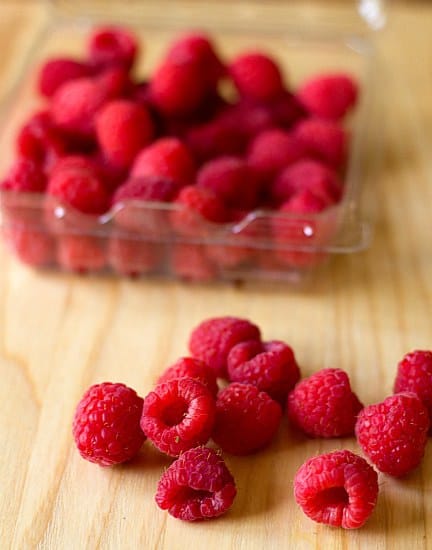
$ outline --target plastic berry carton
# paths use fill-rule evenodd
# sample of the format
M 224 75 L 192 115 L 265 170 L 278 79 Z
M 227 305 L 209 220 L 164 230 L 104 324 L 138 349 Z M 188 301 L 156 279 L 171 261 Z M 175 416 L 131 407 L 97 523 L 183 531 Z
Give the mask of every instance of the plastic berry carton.
M 374 118 L 372 99 L 375 67 L 374 36 L 384 22 L 383 6 L 379 1 L 367 0 L 356 3 L 340 2 L 328 13 L 324 2 L 139 2 L 83 2 L 54 1 L 47 6 L 47 23 L 28 55 L 21 76 L 3 106 L 0 134 L 0 181 L 12 162 L 17 131 L 33 113 L 44 108 L 44 103 L 35 90 L 39 67 L 48 58 L 61 56 L 82 57 L 87 37 L 99 25 L 121 25 L 131 30 L 139 39 L 142 52 L 134 70 L 137 79 L 146 79 L 151 75 L 172 40 L 189 31 L 198 29 L 210 36 L 222 58 L 228 60 L 245 51 L 261 50 L 277 59 L 290 90 L 294 90 L 306 79 L 317 74 L 338 72 L 351 74 L 360 85 L 360 97 L 355 109 L 343 122 L 350 135 L 349 154 L 341 175 L 344 191 L 340 201 L 315 214 L 293 214 L 260 206 L 231 221 L 220 223 L 210 221 L 193 211 L 187 212 L 188 222 L 193 231 L 179 231 L 173 220 L 185 215 L 185 207 L 175 202 L 148 202 L 129 200 L 117 203 L 99 216 L 85 214 L 43 193 L 18 193 L 0 190 L 0 225 L 4 243 L 19 260 L 36 268 L 128 276 L 162 276 L 192 281 L 255 280 L 301 282 L 335 255 L 358 252 L 368 246 L 372 234 L 364 198 L 368 183 L 368 139 Z

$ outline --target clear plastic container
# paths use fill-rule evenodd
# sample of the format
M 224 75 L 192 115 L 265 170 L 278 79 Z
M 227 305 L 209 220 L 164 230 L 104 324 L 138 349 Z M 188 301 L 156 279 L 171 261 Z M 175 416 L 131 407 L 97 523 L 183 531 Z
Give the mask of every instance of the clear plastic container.
M 372 95 L 374 86 L 374 32 L 384 24 L 384 14 L 381 2 L 369 0 L 356 3 L 340 2 L 328 12 L 324 2 L 145 2 L 92 2 L 92 13 L 86 2 L 53 1 L 48 23 L 29 53 L 22 76 L 13 89 L 4 106 L 0 137 L 1 151 L 0 174 L 4 174 L 14 155 L 14 137 L 21 124 L 44 103 L 35 93 L 35 76 L 42 61 L 53 55 L 82 55 L 86 38 L 91 28 L 102 22 L 128 25 L 143 40 L 143 53 L 134 72 L 141 76 L 149 75 L 171 40 L 182 32 L 197 28 L 209 32 L 223 57 L 229 59 L 241 51 L 259 48 L 274 55 L 280 63 L 292 89 L 309 76 L 323 72 L 346 71 L 358 79 L 361 89 L 360 102 L 346 123 L 351 135 L 349 158 L 344 176 L 344 195 L 339 203 L 315 215 L 290 215 L 271 210 L 258 210 L 250 212 L 238 222 L 219 224 L 209 222 L 196 215 L 196 232 L 186 237 L 177 233 L 171 222 L 180 206 L 170 203 L 148 203 L 131 201 L 119 204 L 100 217 L 87 216 L 42 195 L 0 192 L 0 223 L 6 245 L 24 262 L 40 268 L 68 269 L 67 243 L 74 242 L 74 269 L 86 273 L 110 272 L 124 276 L 165 276 L 198 281 L 257 279 L 298 282 L 335 254 L 358 252 L 369 245 L 371 227 L 364 199 L 368 134 L 374 119 Z M 273 238 L 276 226 L 279 238 Z

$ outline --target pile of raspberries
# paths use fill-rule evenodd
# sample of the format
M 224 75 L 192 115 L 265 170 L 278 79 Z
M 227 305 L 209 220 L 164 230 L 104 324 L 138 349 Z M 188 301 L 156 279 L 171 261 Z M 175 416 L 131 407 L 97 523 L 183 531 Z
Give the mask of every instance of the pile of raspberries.
M 120 274 L 134 276 L 165 269 L 179 277 L 194 280 L 212 280 L 220 270 L 237 270 L 247 265 L 265 269 L 307 268 L 323 259 L 322 249 L 336 230 L 331 216 L 317 216 L 341 201 L 349 138 L 342 121 L 358 101 L 358 86 L 352 77 L 341 72 L 313 76 L 292 92 L 277 61 L 263 51 L 250 50 L 224 60 L 207 34 L 188 33 L 173 41 L 147 80 L 139 80 L 132 73 L 139 51 L 138 39 L 126 28 L 106 27 L 94 29 L 88 39 L 83 60 L 64 57 L 48 59 L 38 71 L 37 87 L 46 104 L 26 121 L 16 136 L 16 159 L 0 184 L 3 206 L 6 223 L 6 243 L 23 262 L 35 266 L 56 265 L 76 272 L 97 272 L 109 268 Z M 16 200 L 16 193 L 35 194 L 42 198 L 37 209 L 31 200 Z M 259 219 L 258 211 L 280 214 Z
M 159 479 L 155 499 L 158 506 L 177 518 L 188 521 L 208 519 L 219 516 L 230 508 L 236 496 L 236 484 L 222 457 L 222 452 L 234 455 L 249 455 L 269 446 L 276 434 L 284 413 L 294 428 L 313 438 L 335 438 L 355 435 L 358 443 L 371 465 L 362 457 L 348 450 L 339 450 L 311 458 L 301 465 L 294 477 L 294 497 L 306 515 L 320 523 L 351 529 L 362 527 L 372 513 L 378 498 L 378 476 L 372 465 L 382 473 L 397 477 L 405 476 L 420 464 L 424 454 L 432 412 L 432 351 L 416 351 L 406 354 L 398 365 L 393 394 L 380 403 L 364 406 L 353 391 L 347 373 L 337 368 L 324 368 L 303 380 L 292 347 L 281 341 L 262 341 L 260 329 L 248 320 L 232 317 L 206 319 L 192 331 L 189 341 L 190 357 L 183 357 L 163 372 L 152 391 L 143 399 L 132 389 L 120 383 L 101 383 L 89 388 L 77 406 L 73 422 L 73 435 L 80 454 L 86 459 L 102 466 L 109 466 L 133 459 L 147 438 L 158 450 L 175 459 Z M 218 379 L 224 384 L 219 388 Z

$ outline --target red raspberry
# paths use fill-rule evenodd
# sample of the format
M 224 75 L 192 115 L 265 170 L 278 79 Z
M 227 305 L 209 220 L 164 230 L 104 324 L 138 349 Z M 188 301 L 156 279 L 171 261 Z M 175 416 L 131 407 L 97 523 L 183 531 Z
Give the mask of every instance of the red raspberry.
M 81 78 L 64 83 L 57 91 L 52 98 L 51 107 L 51 113 L 54 123 L 63 130 L 69 132 L 73 135 L 84 138 L 91 138 L 94 134 L 94 124 L 95 116 L 97 112 L 108 98 L 107 90 L 98 79 L 86 78 Z
M 208 224 L 205 222 L 224 223 L 228 218 L 228 213 L 219 197 L 212 191 L 208 189 L 193 185 L 182 188 L 174 203 L 179 207 L 171 212 L 171 222 L 173 227 L 178 234 L 185 236 L 195 237 L 208 231 Z
M 187 281 L 198 282 L 208 282 L 216 279 L 218 273 L 213 263 L 208 258 L 206 254 L 206 249 L 204 245 L 184 243 L 176 243 L 172 249 L 170 261 L 170 267 L 174 275 Z
M 62 202 L 73 207 L 77 210 L 86 214 L 92 214 L 96 215 L 101 214 L 107 210 L 109 206 L 109 197 L 105 188 L 101 180 L 96 173 L 96 169 L 89 160 L 87 164 L 82 159 L 59 163 L 53 170 L 48 183 L 47 193 L 57 198 Z
M 358 87 L 353 78 L 345 74 L 326 74 L 315 76 L 304 83 L 298 91 L 298 97 L 302 103 L 310 113 L 319 117 L 337 120 L 343 117 L 356 104 L 358 95 Z
M 3 190 L 26 193 L 40 193 L 44 191 L 46 186 L 46 179 L 44 174 L 39 165 L 32 161 L 24 158 L 18 158 L 7 174 L 6 179 L 0 182 L 0 190 Z
M 194 357 L 202 360 L 212 368 L 218 377 L 225 377 L 227 373 L 227 358 L 230 351 L 237 344 L 249 340 L 260 340 L 260 332 L 259 328 L 248 320 L 229 316 L 212 318 L 208 319 L 202 322 L 192 331 L 189 342 L 189 349 Z
M 96 79 L 96 81 L 106 93 L 108 99 L 118 98 L 124 96 L 128 96 L 131 92 L 133 88 L 133 85 L 127 72 L 123 67 L 113 67 L 103 71 Z
M 297 192 L 286 202 L 281 206 L 281 211 L 294 214 L 316 214 L 324 210 L 330 204 L 321 197 L 306 189 Z
M 432 351 L 425 351 L 417 350 L 405 355 L 398 365 L 397 374 L 394 385 L 394 392 L 397 393 L 406 391 L 415 393 L 422 401 L 428 410 L 430 418 L 432 422 Z
M 197 159 L 202 162 L 218 157 L 226 155 L 238 155 L 244 152 L 246 145 L 245 132 L 244 128 L 235 124 L 235 119 L 231 119 L 223 115 L 214 117 L 211 121 L 192 127 L 186 132 L 185 141 L 192 152 Z
M 92 65 L 99 69 L 115 66 L 120 66 L 128 70 L 132 67 L 138 53 L 138 45 L 136 37 L 130 31 L 120 27 L 111 26 L 95 28 L 89 39 L 87 48 L 89 60 Z
M 210 189 L 223 201 L 225 205 L 231 208 L 237 208 L 246 210 L 253 209 L 258 203 L 259 184 L 258 179 L 255 174 L 242 158 L 226 156 L 217 158 L 206 163 L 199 171 L 197 177 L 197 186 Z
M 182 357 L 175 362 L 172 366 L 168 367 L 158 379 L 156 384 L 160 384 L 176 378 L 191 378 L 200 382 L 205 385 L 215 398 L 218 392 L 218 387 L 214 371 L 205 363 L 201 360 L 189 357 Z
M 16 147 L 17 153 L 21 156 L 38 163 L 45 168 L 49 169 L 54 162 L 66 152 L 67 145 L 63 137 L 54 126 L 52 119 L 48 111 L 41 111 L 31 116 L 19 131 L 16 141 Z
M 12 224 L 14 225 L 3 227 L 3 233 L 5 243 L 18 258 L 22 262 L 28 265 L 39 267 L 49 265 L 54 261 L 55 255 L 55 244 L 52 238 L 42 230 L 36 230 L 23 224 Z
M 246 98 L 242 98 L 236 103 L 225 108 L 219 115 L 220 120 L 229 125 L 239 132 L 243 138 L 245 145 L 256 135 L 275 126 L 275 119 L 270 106 L 266 104 L 258 103 L 257 102 Z
M 260 101 L 268 101 L 273 99 L 280 95 L 284 90 L 283 78 L 279 67 L 276 61 L 269 56 L 259 52 L 247 52 L 234 59 L 229 66 L 229 73 L 233 80 L 235 85 L 241 96 L 248 97 Z
M 169 514 L 176 518 L 186 521 L 192 521 L 210 519 L 224 514 L 231 506 L 236 495 L 236 489 L 234 480 L 222 458 L 215 450 L 204 447 L 198 447 L 187 451 L 174 461 L 164 473 L 159 481 L 155 498 L 158 505 L 161 509 L 168 510 Z
M 130 234 L 125 234 L 114 232 L 110 238 L 108 249 L 108 262 L 113 269 L 119 274 L 131 277 L 136 277 L 154 270 L 158 267 L 161 257 L 158 245 L 141 240 L 139 236 L 135 238 L 131 238 Z
M 113 165 L 126 168 L 130 166 L 138 152 L 151 141 L 154 131 L 153 124 L 147 109 L 131 101 L 123 100 L 115 100 L 105 104 L 96 117 L 96 131 L 99 144 L 104 155 Z
M 101 174 L 100 171 L 99 166 L 95 163 L 93 159 L 87 156 L 86 155 L 75 155 L 67 155 L 60 158 L 52 167 L 50 171 L 50 176 L 55 176 L 63 172 L 68 171 L 79 171 L 87 173 L 99 178 Z
M 116 224 L 131 231 L 136 231 L 147 237 L 152 236 L 160 236 L 167 232 L 169 211 L 165 210 L 161 210 L 157 205 L 145 204 L 144 203 L 154 202 L 159 203 L 171 201 L 178 193 L 179 186 L 171 180 L 160 176 L 143 176 L 129 179 L 117 189 L 113 196 L 112 203 L 114 206 L 114 212 Z
M 150 94 L 153 104 L 166 116 L 179 116 L 190 115 L 199 108 L 205 97 L 207 89 L 206 83 L 201 74 L 199 66 L 192 63 L 177 63 L 167 60 L 155 72 L 150 83 Z
M 270 181 L 287 166 L 297 161 L 306 155 L 306 150 L 302 143 L 293 135 L 283 130 L 277 129 L 269 129 L 257 135 L 250 145 L 248 153 L 248 161 L 252 168 L 266 181 Z
M 281 406 L 265 392 L 261 392 L 254 386 L 247 384 L 233 383 L 219 392 L 216 403 L 216 421 L 212 436 L 213 440 L 224 451 L 234 455 L 246 455 L 257 451 L 270 444 L 277 431 L 281 420 L 282 412 Z
M 215 48 L 209 37 L 205 34 L 191 33 L 181 37 L 172 43 L 166 56 L 166 60 L 172 63 L 180 65 L 185 64 L 192 64 L 199 69 L 200 78 L 205 80 L 207 86 L 211 88 L 215 87 L 218 81 L 225 74 L 225 69 L 223 64 L 216 53 Z
M 336 168 L 343 166 L 347 155 L 348 137 L 345 131 L 338 123 L 328 120 L 314 118 L 310 118 L 299 122 L 294 131 L 294 136 L 298 138 L 303 144 L 308 152 L 323 161 Z
M 145 434 L 159 450 L 171 456 L 178 456 L 189 449 L 207 442 L 213 428 L 215 417 L 215 400 L 207 387 L 199 381 L 189 378 L 182 378 L 172 380 L 158 385 L 145 397 L 141 421 L 141 427 Z
M 288 417 L 292 423 L 309 436 L 327 438 L 348 436 L 353 434 L 357 416 L 363 406 L 351 388 L 347 373 L 340 369 L 326 368 L 299 382 L 294 389 L 288 396 Z
M 279 208 L 278 213 L 271 219 L 271 227 L 274 239 L 277 245 L 276 256 L 283 264 L 298 268 L 307 268 L 315 265 L 325 259 L 325 253 L 316 250 L 326 244 L 330 238 L 335 226 L 332 216 L 325 217 L 317 215 L 329 206 L 323 199 L 306 189 L 297 193 Z
M 229 353 L 227 361 L 229 381 L 254 385 L 261 391 L 266 391 L 274 400 L 285 403 L 289 391 L 291 391 L 300 378 L 300 372 L 292 348 L 280 341 L 272 341 L 264 343 L 256 340 L 242 342 L 233 347 Z
M 123 384 L 107 382 L 91 386 L 84 394 L 77 406 L 73 421 L 73 434 L 78 450 L 84 459 L 102 466 L 109 466 L 121 463 L 131 459 L 137 454 L 146 438 L 140 428 L 140 420 L 143 403 L 143 399 L 137 395 L 135 391 Z
M 342 185 L 335 171 L 330 168 L 321 162 L 309 159 L 303 159 L 289 166 L 281 172 L 279 176 L 273 183 L 271 190 L 272 198 L 279 204 L 288 200 L 294 195 L 302 191 L 310 191 L 315 196 L 320 198 L 327 204 L 337 203 L 340 199 L 342 194 Z
M 306 461 L 297 471 L 294 481 L 294 494 L 297 502 L 307 516 L 316 522 L 346 529 L 353 529 L 362 527 L 370 516 L 373 511 L 377 501 L 379 487 L 377 474 L 371 466 L 361 457 L 347 450 L 341 450 L 313 457 Z
M 80 273 L 84 273 L 102 270 L 106 265 L 106 256 L 104 243 L 103 239 L 96 237 L 84 235 L 75 235 L 72 234 L 61 236 L 58 241 L 58 246 L 57 257 L 60 267 L 66 270 Z
M 101 153 L 99 149 L 91 158 L 92 161 L 96 167 L 106 189 L 110 195 L 115 192 L 120 185 L 127 179 L 129 170 L 117 166 L 113 166 Z
M 427 440 L 427 434 L 430 424 L 428 411 L 419 398 L 414 393 L 404 392 L 386 398 L 383 402 L 365 407 L 359 414 L 355 429 L 357 439 L 364 452 L 377 468 L 384 473 L 397 477 L 403 476 L 415 468 L 421 463 L 424 453 Z
M 178 185 L 171 180 L 165 177 L 149 175 L 148 176 L 134 177 L 130 178 L 119 187 L 114 194 L 112 202 L 114 204 L 131 200 L 159 202 L 168 202 L 172 201 L 178 192 Z
M 195 163 L 187 147 L 179 139 L 167 137 L 157 140 L 151 145 L 144 149 L 138 154 L 132 167 L 130 176 L 133 178 L 147 176 L 161 176 L 172 180 L 181 186 L 190 185 L 195 180 Z
M 48 98 L 52 97 L 60 86 L 67 82 L 80 78 L 91 76 L 91 69 L 85 64 L 70 58 L 53 58 L 44 63 L 39 71 L 37 84 L 40 94 Z
M 307 189 L 296 194 L 281 206 L 271 221 L 271 229 L 274 240 L 278 246 L 276 250 L 276 256 L 282 263 L 299 267 L 305 267 L 315 264 L 319 257 L 317 252 L 309 251 L 299 251 L 295 248 L 308 247 L 312 248 L 319 244 L 320 240 L 319 234 L 321 226 L 321 220 L 315 219 L 315 215 L 324 210 L 328 206 L 322 199 L 316 196 Z M 305 214 L 305 216 L 299 216 L 299 214 Z
M 274 125 L 287 129 L 291 129 L 293 125 L 306 116 L 306 112 L 296 96 L 286 90 L 282 95 L 270 102 L 268 106 L 271 110 L 272 116 L 274 120 Z

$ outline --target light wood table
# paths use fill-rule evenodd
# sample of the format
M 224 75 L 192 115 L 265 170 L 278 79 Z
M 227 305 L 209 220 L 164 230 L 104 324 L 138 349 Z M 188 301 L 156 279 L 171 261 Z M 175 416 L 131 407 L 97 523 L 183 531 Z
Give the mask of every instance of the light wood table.
M 376 122 L 376 136 L 382 147 L 382 162 L 374 168 L 376 232 L 372 247 L 365 253 L 336 259 L 312 286 L 303 290 L 247 284 L 239 288 L 231 286 L 190 286 L 170 282 L 93 279 L 37 273 L 18 264 L 0 246 L 0 548 L 27 549 L 224 549 L 332 549 L 361 548 L 402 550 L 432 548 L 432 448 L 430 442 L 422 466 L 403 481 L 380 475 L 380 497 L 375 513 L 364 528 L 353 533 L 325 527 L 309 521 L 294 503 L 292 479 L 301 462 L 314 454 L 344 447 L 359 451 L 354 440 L 306 440 L 283 426 L 275 443 L 268 450 L 251 457 L 226 459 L 238 483 L 238 497 L 230 513 L 217 521 L 191 525 L 175 520 L 157 508 L 153 500 L 157 481 L 169 461 L 147 445 L 134 463 L 111 469 L 101 469 L 79 458 L 71 437 L 71 419 L 76 402 L 90 384 L 106 380 L 122 381 L 144 394 L 150 390 L 159 371 L 185 352 L 189 330 L 206 317 L 230 314 L 249 318 L 261 325 L 265 338 L 287 340 L 295 349 L 304 374 L 329 366 L 345 368 L 364 403 L 377 402 L 391 393 L 396 364 L 407 350 L 432 348 L 432 256 L 431 252 L 432 156 L 432 6 L 412 4 L 393 7 L 392 17 L 379 42 L 383 72 L 378 100 L 385 109 Z M 1 86 L 13 77 L 14 61 L 27 46 L 41 19 L 42 7 L 37 3 L 1 0 L 0 11 Z

